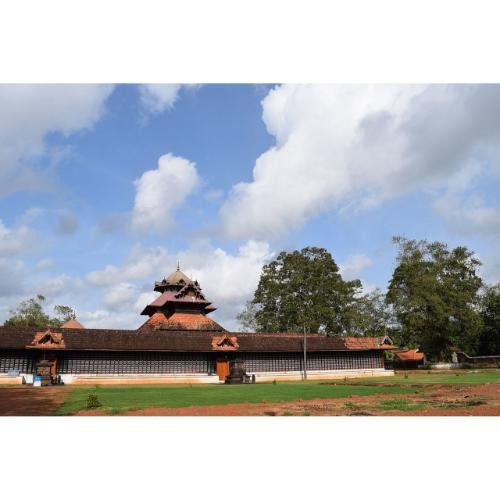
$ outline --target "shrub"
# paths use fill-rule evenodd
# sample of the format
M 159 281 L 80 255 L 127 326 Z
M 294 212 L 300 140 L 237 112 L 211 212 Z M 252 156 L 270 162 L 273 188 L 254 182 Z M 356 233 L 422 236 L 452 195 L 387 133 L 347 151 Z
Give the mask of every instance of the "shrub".
M 98 408 L 102 406 L 101 402 L 99 400 L 97 393 L 93 392 L 88 394 L 87 399 L 86 405 L 87 409 L 94 409 Z

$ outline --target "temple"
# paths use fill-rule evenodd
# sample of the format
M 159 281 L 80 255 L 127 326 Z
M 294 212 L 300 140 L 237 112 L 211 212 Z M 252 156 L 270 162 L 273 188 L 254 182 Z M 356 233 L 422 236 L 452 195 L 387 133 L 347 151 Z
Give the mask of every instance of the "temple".
M 185 275 L 178 266 L 176 271 L 153 285 L 159 296 L 140 313 L 149 317 L 137 330 L 87 329 L 76 320 L 71 320 L 60 328 L 0 327 L 0 383 L 32 383 L 41 366 L 46 367 L 51 379 L 69 383 L 222 383 L 228 377 L 231 367 L 237 363 L 255 381 L 315 379 L 394 374 L 384 368 L 384 350 L 395 348 L 388 337 L 334 337 L 317 334 L 304 335 L 300 333 L 263 333 L 229 332 L 208 315 L 217 309 L 205 296 L 199 283 Z

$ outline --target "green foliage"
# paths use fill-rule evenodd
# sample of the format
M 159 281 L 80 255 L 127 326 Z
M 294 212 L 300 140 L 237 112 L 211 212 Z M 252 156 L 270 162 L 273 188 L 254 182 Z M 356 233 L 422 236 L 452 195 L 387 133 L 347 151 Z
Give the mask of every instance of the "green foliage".
M 360 280 L 344 281 L 340 275 L 338 267 L 329 252 L 323 248 L 307 247 L 299 251 L 281 252 L 276 259 L 264 266 L 257 289 L 252 300 L 238 318 L 242 323 L 244 328 L 251 326 L 254 331 L 265 332 L 294 331 L 321 332 L 332 334 L 344 334 L 349 327 L 350 309 L 355 305 L 355 296 L 361 286 Z
M 86 402 L 86 408 L 89 409 L 96 409 L 102 406 L 99 400 L 97 393 L 93 392 L 88 394 Z
M 444 243 L 410 240 L 397 236 L 394 241 L 399 247 L 398 264 L 393 273 L 387 295 L 387 303 L 393 306 L 400 328 L 396 336 L 396 343 L 408 347 L 420 347 L 431 359 L 442 360 L 449 359 L 451 346 L 470 352 L 476 344 L 481 325 L 478 309 L 478 292 L 483 284 L 477 273 L 480 263 L 466 247 L 457 247 L 450 251 Z
M 366 335 L 377 336 L 391 335 L 392 331 L 390 327 L 393 322 L 391 309 L 385 301 L 385 295 L 379 288 L 369 293 L 356 298 L 351 307 L 347 308 L 346 314 L 348 326 L 349 335 L 358 336 Z
M 11 311 L 11 317 L 5 321 L 4 326 L 29 327 L 36 327 L 40 328 L 53 327 L 59 327 L 64 323 L 70 319 L 75 318 L 75 312 L 71 307 L 62 305 L 57 305 L 53 308 L 57 316 L 52 318 L 43 311 L 43 304 L 46 300 L 43 295 L 38 294 L 37 296 L 23 301 L 18 305 L 16 309 Z
M 70 320 L 72 320 L 76 319 L 76 314 L 74 310 L 70 306 L 62 305 L 57 305 L 54 307 L 54 311 L 58 320 L 63 324 Z
M 6 326 L 30 326 L 43 328 L 50 325 L 50 317 L 43 312 L 43 303 L 46 298 L 42 295 L 36 295 L 38 296 L 23 301 L 18 305 L 17 309 L 11 312 L 12 316 L 3 324 Z
M 478 339 L 477 352 L 478 355 L 500 355 L 500 282 L 496 286 L 485 287 L 485 292 L 481 299 L 481 309 L 482 329 Z
M 256 318 L 256 314 L 258 309 L 256 305 L 252 300 L 246 302 L 244 309 L 236 316 L 236 318 L 240 324 L 240 331 L 247 332 L 253 332 L 258 331 L 259 327 Z

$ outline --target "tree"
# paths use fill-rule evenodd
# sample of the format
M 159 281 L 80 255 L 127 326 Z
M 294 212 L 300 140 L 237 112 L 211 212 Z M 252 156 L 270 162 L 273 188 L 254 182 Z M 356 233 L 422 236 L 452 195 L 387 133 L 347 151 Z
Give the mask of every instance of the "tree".
M 349 310 L 349 326 L 348 330 L 350 335 L 359 336 L 365 335 L 376 336 L 392 335 L 391 326 L 393 322 L 391 309 L 385 301 L 385 294 L 378 288 L 373 291 L 356 298 L 354 305 Z
M 324 332 L 330 334 L 343 334 L 347 330 L 349 319 L 348 312 L 355 302 L 355 295 L 361 287 L 359 280 L 344 281 L 340 275 L 338 267 L 329 252 L 323 248 L 307 247 L 299 251 L 281 252 L 276 259 L 264 266 L 254 297 L 238 317 L 245 327 L 251 326 L 254 330 L 262 332 L 293 331 Z
M 54 318 L 58 320 L 63 324 L 67 322 L 67 321 L 76 319 L 76 314 L 74 310 L 70 306 L 62 305 L 56 305 L 54 308 L 57 318 Z
M 476 344 L 481 322 L 478 312 L 478 292 L 482 285 L 482 279 L 476 274 L 481 263 L 466 247 L 457 247 L 450 251 L 445 243 L 409 240 L 402 237 L 396 237 L 392 240 L 399 245 L 398 263 L 393 273 L 387 295 L 387 303 L 393 306 L 395 314 L 400 326 L 397 342 L 405 347 L 421 347 L 430 358 L 440 360 L 449 358 L 451 346 L 468 351 Z
M 45 328 L 46 327 L 59 327 L 64 323 L 70 319 L 74 319 L 76 315 L 74 311 L 70 306 L 58 305 L 54 307 L 57 317 L 51 318 L 43 311 L 43 304 L 46 298 L 42 295 L 38 294 L 37 296 L 23 301 L 19 304 L 15 310 L 11 311 L 12 316 L 4 322 L 4 326 L 31 327 Z
M 485 286 L 484 294 L 481 298 L 481 312 L 482 326 L 478 341 L 477 350 L 478 355 L 500 355 L 500 282 L 496 285 L 492 286 Z
M 244 309 L 235 317 L 239 322 L 241 326 L 239 331 L 248 332 L 254 332 L 258 330 L 258 324 L 256 318 L 256 314 L 258 309 L 251 299 L 245 305 Z

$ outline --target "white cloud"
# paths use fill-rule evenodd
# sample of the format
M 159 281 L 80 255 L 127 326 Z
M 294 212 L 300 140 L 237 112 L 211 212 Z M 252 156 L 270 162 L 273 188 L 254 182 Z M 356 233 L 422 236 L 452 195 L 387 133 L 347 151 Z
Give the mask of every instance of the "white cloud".
M 132 223 L 135 229 L 144 232 L 157 232 L 161 233 L 175 225 L 172 213 L 199 184 L 199 178 L 195 164 L 183 158 L 168 154 L 159 157 L 157 169 L 146 171 L 140 178 L 135 181 L 136 191 L 135 201 L 132 216 Z
M 137 314 L 130 312 L 119 312 L 102 309 L 99 309 L 94 311 L 80 311 L 78 315 L 78 320 L 87 328 L 99 328 L 122 329 L 133 329 L 137 328 Z
M 154 247 L 146 248 L 139 245 L 133 247 L 130 253 L 122 266 L 108 265 L 103 270 L 93 271 L 88 273 L 85 278 L 87 283 L 94 286 L 109 286 L 133 280 L 142 280 L 154 277 L 159 280 L 158 273 L 167 272 L 175 266 L 175 256 L 169 254 L 165 248 L 161 247 Z
M 24 225 L 14 228 L 7 228 L 0 218 L 0 256 L 15 255 L 26 252 L 32 249 L 36 239 L 35 233 L 28 227 Z
M 179 92 L 182 86 L 178 84 L 143 84 L 139 88 L 141 104 L 146 112 L 152 114 L 158 114 L 163 112 L 172 108 L 178 97 Z
M 105 293 L 103 297 L 103 303 L 111 310 L 119 310 L 125 308 L 128 303 L 137 297 L 138 293 L 137 288 L 133 285 L 129 283 L 118 283 L 118 284 L 111 286 Z
M 18 296 L 26 291 L 24 285 L 25 271 L 24 266 L 22 261 L 15 259 L 9 259 L 0 257 L 0 297 L 5 297 Z
M 45 171 L 33 167 L 33 161 L 48 153 L 47 147 L 44 140 L 47 134 L 57 132 L 67 136 L 77 131 L 92 127 L 101 116 L 104 110 L 104 103 L 114 88 L 109 85 L 38 85 L 34 84 L 24 85 L 11 85 L 1 84 L 0 92 L 0 196 L 24 189 L 45 189 L 51 184 Z
M 179 255 L 186 273 L 198 280 L 210 299 L 217 303 L 235 302 L 240 303 L 251 296 L 257 287 L 263 265 L 273 257 L 268 243 L 250 240 L 239 248 L 237 253 L 233 255 L 219 248 L 204 251 L 196 249 L 192 251 L 184 252 Z
M 236 184 L 220 212 L 226 234 L 235 237 L 266 237 L 282 234 L 324 211 L 333 209 L 342 210 L 372 207 L 391 197 L 398 196 L 411 190 L 446 186 L 480 157 L 483 161 L 496 155 L 495 148 L 500 143 L 500 86 L 386 85 L 282 85 L 271 90 L 262 102 L 264 124 L 277 143 L 257 159 L 253 171 L 253 181 Z
M 352 254 L 354 255 L 349 255 L 345 262 L 339 265 L 339 269 L 342 276 L 345 280 L 349 280 L 358 279 L 360 274 L 363 270 L 372 266 L 373 262 L 370 258 L 364 255 L 360 254 Z
M 59 275 L 53 276 L 43 280 L 37 286 L 37 292 L 45 296 L 50 299 L 58 297 L 62 295 L 74 292 L 76 289 L 81 287 L 81 281 L 73 278 L 64 273 Z
M 465 234 L 478 234 L 496 237 L 500 236 L 500 208 L 487 206 L 484 201 L 480 196 L 461 196 L 457 194 L 448 193 L 434 203 L 434 209 L 456 233 Z

